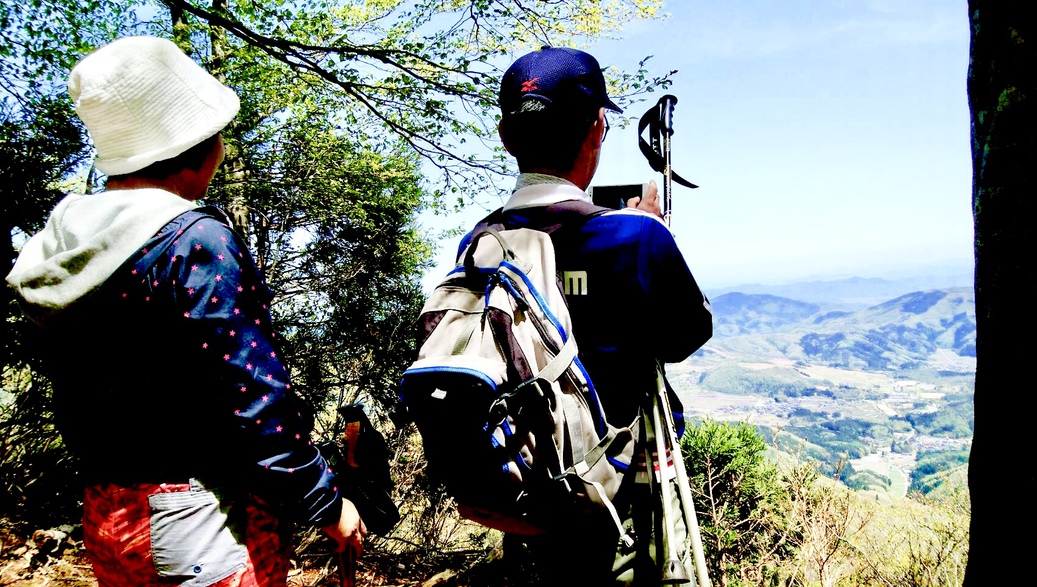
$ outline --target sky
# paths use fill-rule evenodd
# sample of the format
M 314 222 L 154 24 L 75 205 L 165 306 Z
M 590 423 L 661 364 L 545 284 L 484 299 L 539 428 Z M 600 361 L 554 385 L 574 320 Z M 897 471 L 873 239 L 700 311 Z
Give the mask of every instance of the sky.
M 586 48 L 604 66 L 633 71 L 644 56 L 652 73 L 677 70 L 672 87 L 624 110 L 635 121 L 620 129 L 614 116 L 592 186 L 662 180 L 638 150 L 636 120 L 666 92 L 677 97 L 671 151 L 674 170 L 700 187 L 694 191 L 674 184 L 671 228 L 697 280 L 705 290 L 750 283 L 785 283 L 814 279 L 906 276 L 950 266 L 968 272 L 972 259 L 970 122 L 966 90 L 969 43 L 967 0 L 784 0 L 726 0 L 722 2 L 672 0 L 665 5 L 666 20 L 630 23 L 617 40 L 601 40 Z M 450 269 L 459 237 L 439 241 L 435 267 L 424 278 L 428 288 Z M 450 219 L 470 228 L 485 211 L 473 208 Z

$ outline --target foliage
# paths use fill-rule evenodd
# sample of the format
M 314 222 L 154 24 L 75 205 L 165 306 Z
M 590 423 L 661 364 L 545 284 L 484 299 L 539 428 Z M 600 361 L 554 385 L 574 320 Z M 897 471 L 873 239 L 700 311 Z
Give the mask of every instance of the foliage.
M 810 443 L 823 447 L 831 456 L 826 460 L 831 463 L 836 460 L 859 458 L 871 452 L 870 444 L 887 444 L 893 439 L 888 423 L 878 423 L 852 418 L 844 418 L 837 420 L 828 420 L 807 426 L 790 426 L 784 430 L 798 436 Z
M 777 562 L 789 554 L 787 513 L 783 508 L 783 489 L 777 468 L 765 460 L 766 444 L 749 423 L 733 424 L 708 420 L 688 429 L 680 442 L 687 469 L 699 521 L 710 576 L 721 578 L 721 585 L 759 585 L 770 577 Z
M 241 191 L 250 211 L 257 262 L 277 296 L 273 308 L 278 329 L 285 334 L 285 352 L 295 372 L 296 390 L 308 400 L 318 417 L 334 413 L 335 406 L 363 399 L 384 416 L 395 402 L 395 384 L 413 349 L 413 324 L 423 300 L 419 279 L 431 250 L 413 223 L 414 216 L 422 207 L 424 194 L 414 158 L 405 152 L 380 154 L 337 135 L 324 116 L 297 116 L 263 132 L 243 135 L 243 160 L 250 179 Z M 221 183 L 209 194 L 218 201 L 225 198 L 227 183 Z M 323 427 L 329 431 L 334 422 L 326 421 Z
M 0 372 L 0 512 L 20 512 L 23 518 L 52 524 L 74 518 L 79 503 L 75 492 L 73 465 L 54 427 L 48 382 L 38 375 L 39 344 L 31 325 L 23 319 L 12 289 L 5 286 L 0 289 L 0 305 L 4 309 L 1 339 L 3 363 Z M 32 91 L 17 99 L 9 96 L 0 101 L 0 174 L 5 178 L 0 187 L 0 223 L 8 236 L 0 241 L 3 275 L 7 274 L 15 259 L 15 241 L 40 228 L 44 217 L 61 195 L 56 185 L 85 155 L 80 128 L 70 116 L 68 105 L 39 91 Z
M 819 395 L 834 398 L 835 394 L 830 387 L 820 388 L 791 369 L 774 368 L 763 370 L 754 370 L 726 364 L 704 373 L 698 382 L 701 386 L 712 391 L 737 395 L 758 395 L 780 399 L 794 397 Z
M 847 540 L 845 553 L 854 571 L 841 580 L 839 584 L 850 586 L 892 585 L 908 587 L 957 587 L 961 585 L 968 552 L 970 509 L 967 491 L 962 488 L 939 499 L 924 497 L 911 500 L 901 500 L 888 504 L 859 501 L 857 507 L 869 512 L 870 520 L 858 536 Z
M 263 86 L 261 103 L 271 113 L 291 104 L 322 102 L 325 112 L 335 112 L 343 129 L 354 141 L 372 145 L 402 141 L 440 171 L 449 192 L 481 192 L 493 175 L 505 168 L 507 159 L 500 150 L 487 149 L 487 142 L 495 144 L 495 81 L 510 54 L 546 45 L 578 45 L 600 37 L 614 37 L 630 20 L 661 18 L 661 0 L 578 0 L 570 2 L 490 2 L 447 0 L 347 0 L 288 2 L 277 0 L 261 3 L 230 0 L 116 0 L 108 1 L 39 0 L 29 3 L 7 3 L 0 11 L 0 50 L 24 80 L 62 81 L 69 67 L 92 48 L 119 35 L 148 33 L 172 37 L 203 60 L 207 53 L 194 36 L 211 36 L 216 45 L 208 52 L 213 70 L 227 73 L 243 63 L 265 62 L 268 72 L 276 71 L 281 83 L 271 83 L 271 74 L 258 78 L 260 83 L 235 86 L 242 90 Z M 610 71 L 611 90 L 622 102 L 669 83 L 670 72 L 653 78 L 643 66 L 637 72 Z
M 185 47 L 199 51 L 198 34 L 218 40 L 211 53 L 213 70 L 230 74 L 244 63 L 263 63 L 267 73 L 254 84 L 240 79 L 232 84 L 242 93 L 262 84 L 260 104 L 269 112 L 319 103 L 325 112 L 334 113 L 338 127 L 355 142 L 373 147 L 401 142 L 430 166 L 441 181 L 435 201 L 446 195 L 457 195 L 456 205 L 494 190 L 494 181 L 510 164 L 496 138 L 496 82 L 511 54 L 547 45 L 579 45 L 600 37 L 615 36 L 630 20 L 660 18 L 661 0 L 574 0 L 570 2 L 535 1 L 385 0 L 274 1 L 261 3 L 232 0 L 124 0 L 114 3 L 127 14 L 167 13 L 171 19 L 128 19 L 120 34 L 147 32 L 177 38 Z M 623 103 L 669 83 L 670 73 L 652 77 L 642 63 L 637 72 L 610 71 L 611 91 Z M 52 14 L 63 13 L 62 0 L 51 0 Z
M 946 403 L 946 408 L 938 411 L 924 411 L 908 413 L 903 417 L 918 433 L 933 436 L 951 438 L 971 438 L 973 434 L 972 426 L 973 410 L 971 401 L 955 401 Z
M 848 463 L 841 472 L 840 479 L 849 489 L 860 491 L 865 491 L 869 490 L 878 491 L 887 491 L 892 484 L 891 478 L 870 470 L 858 471 Z
M 948 472 L 961 468 L 969 462 L 969 451 L 955 451 L 930 451 L 919 454 L 915 468 L 911 471 L 911 484 L 908 490 L 927 494 L 937 487 L 941 485 Z

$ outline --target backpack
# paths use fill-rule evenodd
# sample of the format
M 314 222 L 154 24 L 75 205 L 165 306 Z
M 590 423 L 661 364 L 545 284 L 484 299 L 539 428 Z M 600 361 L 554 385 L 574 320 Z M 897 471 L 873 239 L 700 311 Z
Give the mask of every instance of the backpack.
M 458 505 L 458 513 L 489 528 L 530 536 L 573 523 L 587 515 L 609 515 L 619 528 L 620 522 L 612 502 L 633 454 L 637 427 L 617 428 L 608 423 L 591 381 L 580 360 L 565 298 L 555 271 L 555 252 L 549 232 L 566 225 L 563 221 L 538 231 L 530 228 L 510 229 L 484 221 L 477 226 L 456 266 L 434 290 L 424 305 L 419 320 L 419 348 L 417 360 L 403 373 L 399 399 L 406 417 L 415 423 L 421 436 L 430 478 L 442 484 Z M 574 202 L 571 210 L 560 207 L 574 222 L 606 210 L 591 212 Z

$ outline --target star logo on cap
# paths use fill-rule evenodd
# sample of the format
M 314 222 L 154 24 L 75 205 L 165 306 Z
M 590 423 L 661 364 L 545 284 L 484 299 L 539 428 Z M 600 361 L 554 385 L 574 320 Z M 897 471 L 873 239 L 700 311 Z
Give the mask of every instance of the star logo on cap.
M 538 89 L 537 83 L 540 77 L 536 77 L 522 83 L 520 91 L 523 93 L 529 92 Z

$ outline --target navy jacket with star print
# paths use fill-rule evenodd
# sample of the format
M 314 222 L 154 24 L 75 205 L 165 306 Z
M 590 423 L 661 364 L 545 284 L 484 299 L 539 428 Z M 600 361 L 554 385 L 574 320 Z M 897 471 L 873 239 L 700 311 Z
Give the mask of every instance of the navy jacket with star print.
M 335 477 L 309 437 L 312 424 L 291 387 L 271 325 L 268 305 L 271 298 L 242 240 L 226 225 L 219 210 L 201 208 L 181 214 L 160 230 L 96 289 L 47 319 L 43 332 L 48 339 L 50 373 L 55 388 L 55 409 L 62 437 L 80 461 L 85 483 L 181 482 L 193 477 L 211 485 L 252 492 L 271 502 L 282 504 L 299 520 L 321 525 L 336 522 L 341 508 Z

